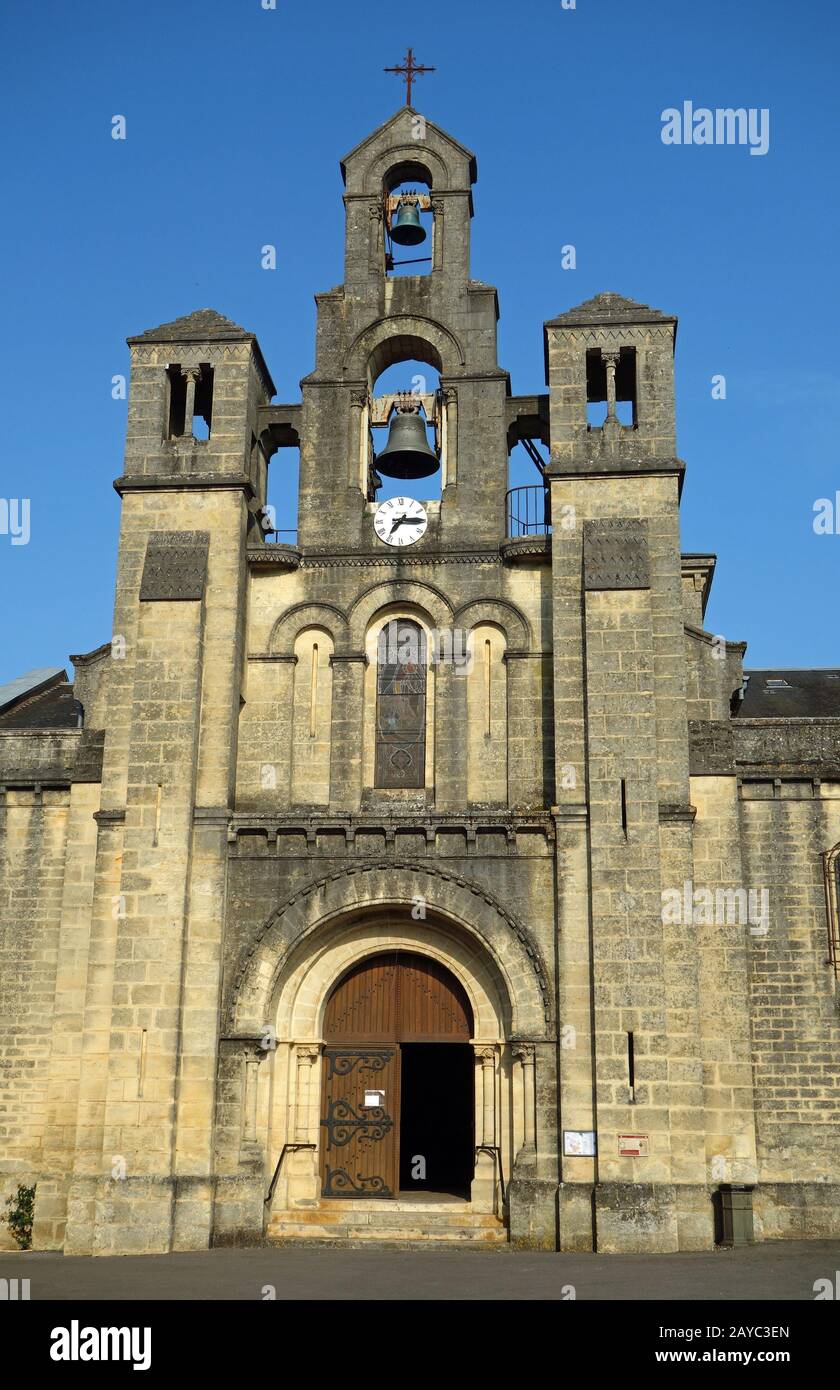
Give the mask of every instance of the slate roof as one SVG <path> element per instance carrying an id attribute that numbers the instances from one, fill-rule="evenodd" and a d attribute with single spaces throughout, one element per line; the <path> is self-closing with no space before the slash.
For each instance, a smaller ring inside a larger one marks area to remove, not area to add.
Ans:
<path id="1" fill-rule="evenodd" d="M 749 678 L 744 699 L 736 703 L 735 718 L 823 717 L 840 718 L 840 668 L 798 669 L 745 670 L 744 675 Z M 781 686 L 769 683 L 784 682 Z"/>
<path id="2" fill-rule="evenodd" d="M 179 343 L 206 342 L 251 342 L 256 356 L 270 388 L 270 394 L 275 396 L 276 390 L 255 334 L 232 321 L 211 308 L 204 308 L 127 338 L 128 346 L 145 343 Z"/>
<path id="3" fill-rule="evenodd" d="M 664 313 L 656 308 L 634 301 L 614 292 L 602 292 L 546 322 L 546 326 L 564 326 L 656 322 L 677 323 L 676 316 Z"/>
<path id="4" fill-rule="evenodd" d="M 68 681 L 66 670 L 59 668 L 45 668 L 30 673 L 0 688 L 0 729 L 74 729 L 79 727 L 79 706 L 74 697 L 72 683 Z"/>
<path id="5" fill-rule="evenodd" d="M 252 340 L 256 337 L 253 333 L 236 324 L 211 308 L 204 308 L 126 339 L 129 344 L 145 342 L 168 342 Z"/>
<path id="6" fill-rule="evenodd" d="M 59 676 L 67 677 L 62 668 L 36 668 L 0 686 L 0 712 L 7 705 Z"/>

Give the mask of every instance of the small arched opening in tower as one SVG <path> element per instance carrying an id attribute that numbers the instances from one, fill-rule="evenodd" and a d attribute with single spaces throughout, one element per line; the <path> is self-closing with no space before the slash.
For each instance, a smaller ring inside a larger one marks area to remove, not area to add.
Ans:
<path id="1" fill-rule="evenodd" d="M 372 499 L 381 502 L 409 491 L 420 501 L 440 500 L 442 493 L 442 474 L 441 461 L 445 444 L 444 410 L 439 371 L 429 363 L 417 358 L 409 358 L 384 367 L 371 387 L 371 433 L 374 456 L 372 466 Z M 417 472 L 412 475 L 403 471 L 393 474 L 389 470 L 387 446 L 394 439 L 393 428 L 398 415 L 410 406 L 422 423 L 422 430 L 417 429 L 417 443 L 422 451 L 424 441 L 429 452 L 425 461 L 418 452 Z"/>
<path id="2" fill-rule="evenodd" d="M 432 175 L 423 164 L 410 162 L 397 165 L 386 175 L 383 185 L 385 256 L 386 276 L 395 277 L 427 275 L 433 270 L 435 250 L 434 245 L 435 232 L 432 199 Z"/>
<path id="3" fill-rule="evenodd" d="M 300 451 L 300 447 L 284 446 L 273 454 L 268 464 L 266 498 L 265 540 L 283 544 L 293 544 L 297 543 Z"/>

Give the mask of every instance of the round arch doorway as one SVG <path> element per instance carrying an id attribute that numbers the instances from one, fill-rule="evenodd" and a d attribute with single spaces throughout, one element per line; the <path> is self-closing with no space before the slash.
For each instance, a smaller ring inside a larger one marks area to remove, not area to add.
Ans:
<path id="1" fill-rule="evenodd" d="M 418 953 L 395 950 L 365 958 L 342 977 L 329 996 L 324 1022 L 324 1066 L 321 1113 L 321 1190 L 324 1197 L 397 1197 L 415 1193 L 444 1194 L 468 1199 L 474 1172 L 474 1093 L 473 1016 L 466 993 L 454 975 L 440 963 Z"/>

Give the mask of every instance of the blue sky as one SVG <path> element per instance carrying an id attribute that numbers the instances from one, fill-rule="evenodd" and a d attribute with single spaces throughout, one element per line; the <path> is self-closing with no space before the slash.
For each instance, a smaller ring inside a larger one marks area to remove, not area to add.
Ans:
<path id="1" fill-rule="evenodd" d="M 837 8 L 833 0 L 676 3 L 672 0 L 581 0 L 569 11 L 556 1 L 468 4 L 426 0 L 419 19 L 407 8 L 384 3 L 291 5 L 263 11 L 260 0 L 86 0 L 80 7 L 48 1 L 5 9 L 0 36 L 8 70 L 1 88 L 5 195 L 0 244 L 5 320 L 1 363 L 0 495 L 31 500 L 31 537 L 25 547 L 0 534 L 0 581 L 4 610 L 0 681 L 92 648 L 110 637 L 119 501 L 110 484 L 121 471 L 126 403 L 111 399 L 111 378 L 129 370 L 125 336 L 208 305 L 257 333 L 282 400 L 298 400 L 298 380 L 313 368 L 314 294 L 341 282 L 343 223 L 339 158 L 400 106 L 403 87 L 382 68 L 400 61 L 408 45 L 438 71 L 418 83 L 415 106 L 477 153 L 472 275 L 498 286 L 500 359 L 517 393 L 544 390 L 541 322 L 601 290 L 613 290 L 677 314 L 678 449 L 689 467 L 683 500 L 683 549 L 719 554 L 709 629 L 748 643 L 748 665 L 840 665 L 837 607 L 840 535 L 814 535 L 813 503 L 840 492 L 837 315 L 838 193 Z M 698 105 L 770 108 L 770 150 L 758 158 L 743 147 L 667 147 L 660 140 L 662 110 L 689 100 Z M 260 269 L 260 248 L 269 241 L 279 249 L 277 271 Z M 561 246 L 576 246 L 577 269 L 562 270 Z M 111 140 L 111 119 L 126 116 L 127 140 Z M 712 399 L 711 378 L 726 375 L 727 400 Z"/>

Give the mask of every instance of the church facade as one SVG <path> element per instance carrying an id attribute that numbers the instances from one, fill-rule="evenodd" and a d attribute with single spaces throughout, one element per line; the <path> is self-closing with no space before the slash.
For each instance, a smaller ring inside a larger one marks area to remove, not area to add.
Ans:
<path id="1" fill-rule="evenodd" d="M 709 1249 L 733 1219 L 748 1240 L 840 1233 L 840 1022 L 837 985 L 840 840 L 840 671 L 744 672 L 744 648 L 703 628 L 715 556 L 681 553 L 674 405 L 674 316 L 606 293 L 545 323 L 546 392 L 517 397 L 496 357 L 497 291 L 469 277 L 474 155 L 407 106 L 345 157 L 345 283 L 317 297 L 317 356 L 298 403 L 280 405 L 255 335 L 207 309 L 130 338 L 132 364 L 113 631 L 104 647 L 73 659 L 75 675 L 45 670 L 0 692 L 0 903 L 0 1174 L 5 1191 L 35 1185 L 35 1248 L 101 1254 L 182 1250 L 245 1242 L 398 1240 L 613 1252 Z M 298 533 L 273 532 L 266 477 L 300 449 Z M 405 362 L 427 363 L 435 389 L 376 393 L 378 378 Z M 428 273 L 396 274 L 395 251 L 419 242 L 423 220 L 430 226 Z M 508 455 L 522 443 L 536 463 L 533 487 L 508 490 Z M 405 491 L 382 501 L 390 475 Z"/>

